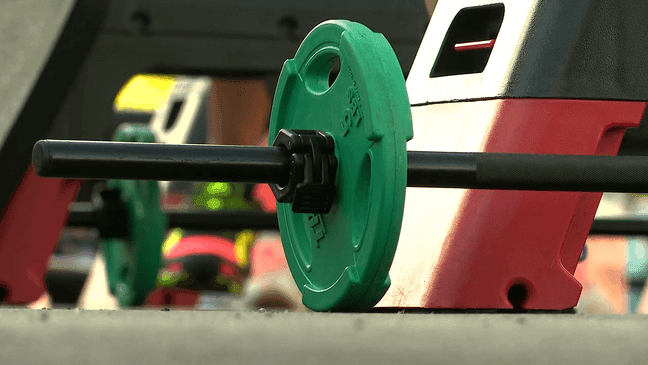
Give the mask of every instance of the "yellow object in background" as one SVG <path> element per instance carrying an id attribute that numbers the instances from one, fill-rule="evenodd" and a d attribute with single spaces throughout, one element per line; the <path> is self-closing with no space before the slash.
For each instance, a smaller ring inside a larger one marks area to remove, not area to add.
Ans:
<path id="1" fill-rule="evenodd" d="M 177 244 L 180 240 L 184 234 L 183 230 L 179 228 L 174 228 L 169 232 L 165 241 L 163 244 L 162 248 L 162 252 L 164 256 L 168 256 L 170 252 Z"/>
<path id="2" fill-rule="evenodd" d="M 139 74 L 134 76 L 121 88 L 116 97 L 114 103 L 114 109 L 120 111 L 147 112 L 153 112 L 162 106 L 168 99 L 176 83 L 174 76 L 149 74 Z"/>
<path id="3" fill-rule="evenodd" d="M 244 230 L 236 235 L 235 242 L 235 248 L 234 246 L 236 260 L 239 267 L 247 267 L 250 262 L 250 254 L 251 248 L 254 243 L 256 239 L 256 235 L 250 230 Z"/>

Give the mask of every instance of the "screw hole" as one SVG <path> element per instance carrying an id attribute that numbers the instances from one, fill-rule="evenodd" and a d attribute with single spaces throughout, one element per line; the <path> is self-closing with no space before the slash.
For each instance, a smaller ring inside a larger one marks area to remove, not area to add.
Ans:
<path id="1" fill-rule="evenodd" d="M 3 285 L 0 285 L 0 303 L 3 303 L 7 301 L 8 297 L 8 292 L 7 288 Z"/>
<path id="2" fill-rule="evenodd" d="M 524 283 L 516 283 L 509 288 L 507 297 L 514 310 L 522 310 L 524 305 L 527 300 L 529 295 L 527 287 Z"/>

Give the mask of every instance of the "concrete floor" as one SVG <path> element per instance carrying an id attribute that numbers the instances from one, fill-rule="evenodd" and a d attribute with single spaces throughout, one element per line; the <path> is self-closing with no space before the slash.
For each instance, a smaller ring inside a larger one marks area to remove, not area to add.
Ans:
<path id="1" fill-rule="evenodd" d="M 134 310 L 100 311 L 55 309 L 51 310 L 37 310 L 2 308 L 0 312 L 0 364 L 307 364 L 586 364 L 645 364 L 648 360 L 648 316 L 553 314 L 347 314 L 214 311 L 156 311 Z"/>

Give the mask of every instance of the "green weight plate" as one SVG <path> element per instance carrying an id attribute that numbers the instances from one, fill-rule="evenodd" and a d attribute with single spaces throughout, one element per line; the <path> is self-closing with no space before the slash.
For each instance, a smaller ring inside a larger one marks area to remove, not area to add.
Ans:
<path id="1" fill-rule="evenodd" d="M 110 291 L 116 296 L 121 306 L 126 307 L 142 304 L 151 290 L 155 287 L 157 277 L 162 261 L 162 246 L 167 229 L 167 220 L 160 208 L 158 183 L 156 181 L 110 180 L 106 182 L 107 189 L 119 189 L 120 199 L 125 205 L 128 213 L 129 237 L 128 243 L 124 240 L 115 238 L 104 241 L 102 247 L 106 262 L 106 268 Z M 120 127 L 116 132 L 113 139 L 122 142 L 154 142 L 153 133 L 145 126 L 127 124 Z"/>
<path id="2" fill-rule="evenodd" d="M 303 302 L 308 308 L 318 311 L 361 311 L 369 309 L 381 299 L 390 284 L 388 272 L 393 260 L 400 231 L 404 206 L 407 169 L 406 141 L 413 136 L 411 114 L 403 74 L 395 54 L 383 35 L 373 32 L 363 25 L 348 21 L 336 20 L 322 23 L 310 32 L 299 48 L 294 58 L 286 61 L 280 75 L 271 113 L 270 135 L 276 135 L 280 129 L 305 129 L 326 131 L 334 138 L 338 167 L 336 178 L 337 197 L 329 214 L 307 214 L 293 213 L 290 204 L 278 204 L 278 217 L 285 254 L 293 276 L 303 295 Z M 331 70 L 339 59 L 340 75 L 331 75 Z"/>

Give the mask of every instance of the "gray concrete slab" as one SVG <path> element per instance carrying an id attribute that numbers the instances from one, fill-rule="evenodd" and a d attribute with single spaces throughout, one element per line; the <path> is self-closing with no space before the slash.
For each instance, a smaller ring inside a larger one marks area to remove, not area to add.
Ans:
<path id="1" fill-rule="evenodd" d="M 1 309 L 0 314 L 0 364 L 302 364 L 644 364 L 648 358 L 648 317 L 637 316 L 558 314 L 354 314 L 211 311 L 156 311 L 134 310 L 105 311 Z"/>

